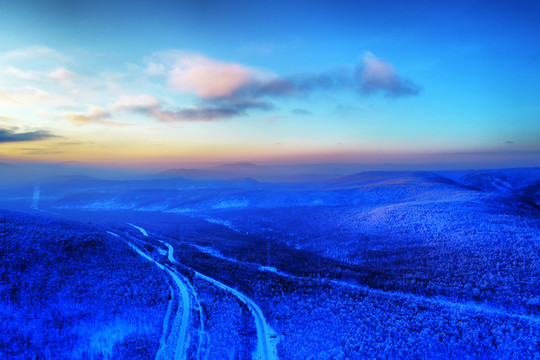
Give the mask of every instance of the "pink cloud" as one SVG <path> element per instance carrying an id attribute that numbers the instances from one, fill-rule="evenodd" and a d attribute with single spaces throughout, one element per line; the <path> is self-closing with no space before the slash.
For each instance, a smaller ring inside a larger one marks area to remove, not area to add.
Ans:
<path id="1" fill-rule="evenodd" d="M 239 64 L 222 62 L 199 55 L 188 55 L 179 59 L 172 69 L 169 73 L 169 84 L 176 91 L 195 94 L 202 99 L 220 98 L 230 96 L 237 90 L 253 81 L 255 76 L 255 71 L 245 66 Z"/>
<path id="2" fill-rule="evenodd" d="M 116 103 L 112 104 L 112 108 L 116 110 L 137 110 L 156 107 L 160 105 L 160 101 L 153 96 L 146 94 L 138 94 L 136 95 L 126 95 L 120 96 Z"/>

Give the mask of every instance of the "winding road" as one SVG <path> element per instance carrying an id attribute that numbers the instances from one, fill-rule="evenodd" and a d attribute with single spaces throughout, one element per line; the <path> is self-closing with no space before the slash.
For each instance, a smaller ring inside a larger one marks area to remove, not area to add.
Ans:
<path id="1" fill-rule="evenodd" d="M 155 358 L 159 360 L 163 359 L 186 360 L 186 353 L 189 343 L 189 337 L 187 333 L 187 327 L 189 323 L 189 318 L 191 306 L 191 302 L 187 286 L 174 271 L 156 261 L 137 246 L 127 240 L 112 232 L 108 233 L 124 240 L 133 249 L 144 258 L 154 263 L 159 268 L 169 274 L 178 287 L 182 299 L 183 307 L 179 307 L 173 320 L 169 335 L 165 342 L 160 342 L 160 346 Z M 145 230 L 134 225 L 130 225 L 140 230 L 144 236 L 148 236 Z M 164 324 L 167 325 L 169 321 L 165 318 Z M 169 309 L 165 317 L 170 317 Z"/>
<path id="2" fill-rule="evenodd" d="M 178 338 L 174 352 L 174 360 L 183 360 L 186 356 L 185 352 L 190 339 L 186 339 L 191 303 L 187 286 L 178 276 L 173 270 L 155 260 L 141 249 L 129 241 L 124 239 L 128 245 L 143 257 L 152 262 L 162 270 L 168 272 L 175 282 L 180 290 L 183 301 L 183 306 L 182 317 L 179 321 L 180 314 L 177 314 L 173 322 L 173 326 L 166 344 L 161 343 L 157 354 L 156 359 L 164 359 L 171 356 L 171 337 Z M 268 324 L 260 307 L 252 300 L 244 294 L 237 290 L 226 285 L 215 279 L 193 270 L 198 277 L 222 289 L 231 293 L 243 303 L 247 306 L 254 318 L 257 332 L 257 347 L 253 355 L 253 360 L 278 360 L 276 347 L 278 340 L 277 334 Z M 168 248 L 167 257 L 171 264 L 179 265 L 174 256 L 174 249 L 172 245 L 164 241 L 159 241 Z M 143 228 L 133 224 L 129 223 L 127 224 L 139 230 L 143 236 L 148 237 L 148 232 Z M 180 329 L 175 329 L 175 326 L 180 322 Z M 117 234 L 110 232 L 110 234 L 120 238 Z M 165 324 L 169 323 L 167 319 L 163 323 Z M 177 332 L 179 336 L 172 336 Z"/>
<path id="3" fill-rule="evenodd" d="M 231 293 L 247 306 L 254 317 L 257 331 L 257 349 L 254 355 L 254 360 L 278 360 L 276 347 L 278 340 L 277 334 L 268 324 L 260 307 L 253 301 L 245 295 L 237 290 L 230 287 L 214 279 L 195 271 L 196 275 L 222 289 Z M 168 249 L 168 258 L 171 263 L 178 264 L 174 257 L 174 248 L 168 243 L 162 240 L 162 242 Z"/>

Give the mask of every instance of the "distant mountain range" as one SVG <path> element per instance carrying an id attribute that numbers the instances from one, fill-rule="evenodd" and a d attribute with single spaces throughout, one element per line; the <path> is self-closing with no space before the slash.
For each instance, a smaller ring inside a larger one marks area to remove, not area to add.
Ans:
<path id="1" fill-rule="evenodd" d="M 282 182 L 286 182 L 315 181 L 327 178 L 341 176 L 355 172 L 358 166 L 354 165 L 328 164 L 305 164 L 283 165 L 262 165 L 246 162 L 241 162 L 237 163 L 228 163 L 201 169 L 191 169 L 187 168 L 169 169 L 155 175 L 164 178 L 181 177 L 196 180 L 229 180 L 241 178 L 253 178 L 259 181 Z"/>

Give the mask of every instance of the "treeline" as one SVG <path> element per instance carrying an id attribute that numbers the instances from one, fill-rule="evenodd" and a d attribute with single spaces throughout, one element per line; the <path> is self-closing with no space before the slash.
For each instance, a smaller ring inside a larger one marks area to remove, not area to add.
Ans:
<path id="1" fill-rule="evenodd" d="M 0 321 L 0 358 L 18 359 L 39 358 L 146 358 L 147 352 L 156 352 L 169 292 L 165 276 L 154 266 L 129 249 L 122 241 L 107 234 L 105 230 L 81 223 L 16 213 L 0 211 Z"/>
<path id="2" fill-rule="evenodd" d="M 204 325 L 207 338 L 207 347 L 205 350 L 205 355 L 209 359 L 251 359 L 256 347 L 257 334 L 253 317 L 246 305 L 238 301 L 238 299 L 231 294 L 201 279 L 195 278 L 194 283 L 203 311 Z"/>
<path id="3" fill-rule="evenodd" d="M 266 312 L 272 326 L 281 334 L 278 349 L 281 358 L 292 359 L 470 359 L 540 359 L 540 325 L 537 319 L 529 319 L 455 306 L 449 306 L 411 296 L 380 292 L 366 291 L 330 284 L 303 283 L 282 278 L 251 282 L 258 286 L 256 299 Z"/>
<path id="4" fill-rule="evenodd" d="M 455 301 L 469 301 L 503 307 L 514 312 L 540 314 L 540 250 L 540 211 L 515 198 L 496 195 L 473 195 L 456 193 L 454 198 L 366 207 L 336 207 L 268 209 L 220 212 L 220 216 L 253 238 L 262 237 L 272 244 L 271 266 L 303 276 L 317 276 L 355 281 L 377 289 L 392 290 L 429 296 L 449 298 Z M 279 251 L 279 243 L 296 249 L 297 261 L 291 261 L 287 254 Z M 260 261 L 266 262 L 264 249 L 257 249 Z M 302 255 L 312 252 L 311 263 Z"/>

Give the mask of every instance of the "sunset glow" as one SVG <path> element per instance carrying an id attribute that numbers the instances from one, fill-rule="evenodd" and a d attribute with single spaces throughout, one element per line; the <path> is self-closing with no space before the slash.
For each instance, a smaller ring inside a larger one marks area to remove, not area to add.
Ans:
<path id="1" fill-rule="evenodd" d="M 532 15 L 537 4 L 524 2 L 499 6 L 488 2 L 457 2 L 440 9 L 433 6 L 397 6 L 393 3 L 314 3 L 308 8 L 282 3 L 231 2 L 227 7 L 211 1 L 196 5 L 161 2 L 152 5 L 146 2 L 74 4 L 57 1 L 3 3 L 0 18 L 2 37 L 0 44 L 0 162 L 53 162 L 78 161 L 112 166 L 120 164 L 143 167 L 155 163 L 172 165 L 190 161 L 245 161 L 266 162 L 323 161 L 376 163 L 460 163 L 475 158 L 476 165 L 511 166 L 513 161 L 522 166 L 540 165 L 540 111 L 537 100 L 540 90 L 537 41 L 540 31 Z"/>

